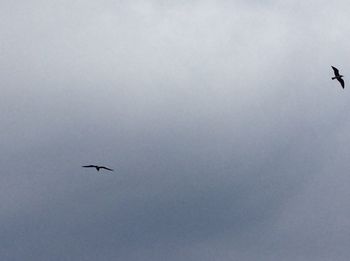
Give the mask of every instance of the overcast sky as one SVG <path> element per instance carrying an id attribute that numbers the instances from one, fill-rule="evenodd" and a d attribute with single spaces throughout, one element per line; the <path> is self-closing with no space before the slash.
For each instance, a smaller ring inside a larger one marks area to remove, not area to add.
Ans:
<path id="1" fill-rule="evenodd" d="M 0 1 L 0 74 L 1 84 L 0 107 L 0 163 L 0 259 L 17 261 L 106 260 L 148 261 L 202 260 L 317 261 L 350 260 L 350 147 L 350 72 L 349 31 L 350 21 L 348 1 L 301 0 L 291 1 L 154 1 L 26 0 Z M 331 65 L 338 67 L 345 76 L 345 89 L 332 79 Z M 116 169 L 111 172 L 80 168 L 87 164 L 101 164 Z"/>

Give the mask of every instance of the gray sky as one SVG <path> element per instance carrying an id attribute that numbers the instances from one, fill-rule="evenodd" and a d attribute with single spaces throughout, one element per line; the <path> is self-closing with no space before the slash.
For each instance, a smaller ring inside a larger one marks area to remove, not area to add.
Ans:
<path id="1" fill-rule="evenodd" d="M 1 81 L 0 112 L 1 131 L 0 148 L 1 174 L 0 179 L 0 260 L 170 260 L 318 260 L 349 260 L 350 220 L 350 166 L 348 145 L 350 140 L 350 95 L 348 89 L 342 90 L 338 82 L 332 80 L 331 65 L 338 67 L 345 76 L 346 88 L 350 74 L 348 40 L 350 20 L 347 1 L 243 1 L 104 1 L 32 0 L 30 1 L 0 1 L 0 73 Z M 113 173 L 82 169 L 81 164 L 104 164 L 115 169 Z"/>

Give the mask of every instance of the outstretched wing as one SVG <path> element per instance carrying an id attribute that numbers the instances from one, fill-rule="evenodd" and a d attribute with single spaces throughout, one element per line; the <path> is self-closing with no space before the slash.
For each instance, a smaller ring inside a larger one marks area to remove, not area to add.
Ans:
<path id="1" fill-rule="evenodd" d="M 108 171 L 112 171 L 114 170 L 103 166 L 99 167 L 102 169 L 110 170 Z"/>
<path id="2" fill-rule="evenodd" d="M 344 81 L 342 78 L 337 78 L 337 79 L 340 83 L 343 89 L 344 89 L 344 84 L 345 86 Z"/>
<path id="3" fill-rule="evenodd" d="M 339 70 L 336 68 L 332 66 L 331 66 L 334 72 L 335 76 L 339 76 Z"/>
<path id="4" fill-rule="evenodd" d="M 81 167 L 90 168 L 96 168 L 96 166 L 94 165 L 85 165 L 87 166 L 83 166 Z"/>

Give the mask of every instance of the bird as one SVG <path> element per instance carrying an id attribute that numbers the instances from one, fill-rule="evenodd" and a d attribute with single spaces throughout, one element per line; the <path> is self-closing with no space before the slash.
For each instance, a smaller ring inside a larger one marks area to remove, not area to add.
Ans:
<path id="1" fill-rule="evenodd" d="M 332 77 L 332 80 L 337 79 L 340 83 L 343 89 L 344 89 L 344 80 L 341 78 L 344 76 L 339 74 L 339 70 L 336 68 L 332 66 L 331 66 L 334 72 L 335 77 Z"/>
<path id="2" fill-rule="evenodd" d="M 81 167 L 88 168 L 96 168 L 97 172 L 98 171 L 101 169 L 105 169 L 110 171 L 114 171 L 114 170 L 104 166 L 90 165 L 85 165 L 87 166 L 83 166 Z"/>

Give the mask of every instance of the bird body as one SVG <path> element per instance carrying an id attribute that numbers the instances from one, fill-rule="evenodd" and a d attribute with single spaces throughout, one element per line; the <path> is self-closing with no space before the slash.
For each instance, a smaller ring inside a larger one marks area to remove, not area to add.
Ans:
<path id="1" fill-rule="evenodd" d="M 104 166 L 90 165 L 85 165 L 87 166 L 83 166 L 81 167 L 88 168 L 96 168 L 97 172 L 98 171 L 101 169 L 105 169 L 111 171 L 115 171 L 112 169 L 108 168 Z"/>
<path id="2" fill-rule="evenodd" d="M 344 80 L 341 78 L 345 76 L 339 74 L 339 70 L 336 68 L 332 66 L 331 66 L 334 72 L 335 77 L 332 77 L 332 80 L 337 79 L 340 83 L 343 89 L 344 89 Z"/>

